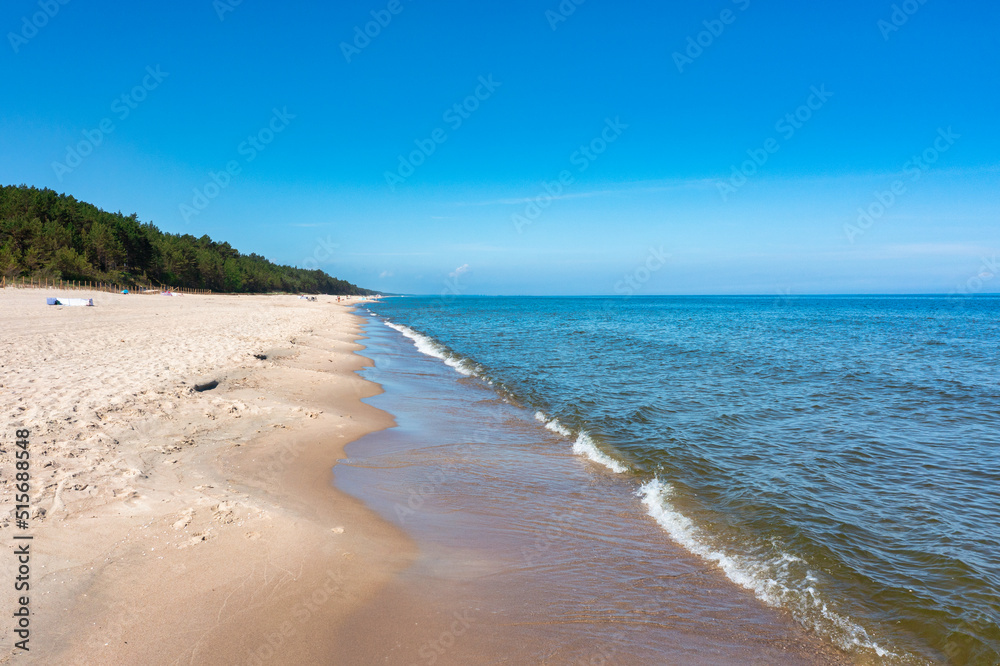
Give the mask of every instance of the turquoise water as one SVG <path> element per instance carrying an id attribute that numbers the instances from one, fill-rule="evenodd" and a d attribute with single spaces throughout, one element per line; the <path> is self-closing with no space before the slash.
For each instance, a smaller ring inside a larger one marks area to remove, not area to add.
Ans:
<path id="1" fill-rule="evenodd" d="M 888 663 L 937 662 L 994 664 L 1000 660 L 1000 458 L 1000 380 L 1000 298 L 893 297 L 759 298 L 391 298 L 368 307 L 427 353 L 463 374 L 478 377 L 563 436 L 567 450 L 602 463 L 640 487 L 637 507 L 676 541 L 770 604 L 788 609 L 798 621 L 844 649 Z"/>

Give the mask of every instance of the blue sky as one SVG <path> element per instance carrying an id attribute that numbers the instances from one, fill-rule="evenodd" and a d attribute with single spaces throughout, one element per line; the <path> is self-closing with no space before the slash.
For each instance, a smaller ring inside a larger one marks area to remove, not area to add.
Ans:
<path id="1" fill-rule="evenodd" d="M 1000 292 L 1000 157 L 1000 8 L 995 3 L 962 1 L 812 3 L 748 0 L 678 3 L 623 2 L 422 2 L 418 0 L 326 3 L 197 0 L 151 6 L 75 0 L 11 0 L 0 11 L 5 94 L 0 102 L 0 183 L 45 186 L 154 223 L 166 231 L 210 235 L 279 262 L 322 269 L 367 287 L 406 293 L 532 294 L 899 293 Z"/>

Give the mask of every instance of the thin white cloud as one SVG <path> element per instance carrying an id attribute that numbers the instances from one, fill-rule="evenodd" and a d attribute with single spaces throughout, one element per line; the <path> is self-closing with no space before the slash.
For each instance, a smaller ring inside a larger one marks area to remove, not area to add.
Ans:
<path id="1" fill-rule="evenodd" d="M 346 254 L 349 256 L 372 256 L 376 257 L 391 256 L 427 256 L 433 254 L 429 252 L 352 252 Z"/>
<path id="2" fill-rule="evenodd" d="M 458 206 L 522 205 L 537 201 L 541 198 L 548 200 L 562 200 L 609 196 L 658 193 L 671 191 L 715 188 L 717 180 L 711 179 L 694 179 L 689 180 L 642 186 L 636 184 L 630 186 L 583 192 L 573 192 L 552 196 L 547 194 L 542 187 L 538 186 L 538 191 L 533 196 L 514 198 L 505 198 L 474 202 L 456 202 Z"/>
<path id="3" fill-rule="evenodd" d="M 391 271 L 383 271 L 379 274 L 379 278 L 388 278 L 393 276 L 393 272 Z"/>
<path id="4" fill-rule="evenodd" d="M 715 177 L 652 181 L 636 181 L 605 189 L 582 192 L 569 192 L 551 197 L 552 200 L 560 200 L 610 196 L 649 194 L 687 190 L 715 190 L 720 182 L 726 182 L 730 174 L 726 173 Z M 833 182 L 845 184 L 888 178 L 900 177 L 900 170 L 871 170 L 865 171 L 837 173 L 837 172 L 792 176 L 774 175 L 763 175 L 755 177 L 758 181 L 789 184 L 829 183 Z M 503 198 L 480 201 L 455 202 L 456 206 L 524 205 L 548 197 L 542 185 L 533 185 L 534 192 L 531 196 Z M 936 177 L 947 177 L 994 176 L 1000 173 L 1000 165 L 984 165 L 973 167 L 934 168 L 933 173 Z"/>
<path id="5" fill-rule="evenodd" d="M 978 245 L 955 243 L 915 243 L 909 244 L 889 245 L 886 249 L 891 253 L 902 256 L 921 255 L 952 256 L 973 256 L 995 252 L 996 249 Z"/>
<path id="6" fill-rule="evenodd" d="M 470 265 L 467 263 L 461 266 L 457 267 L 453 272 L 449 273 L 449 277 L 456 279 L 462 275 L 470 270 Z"/>

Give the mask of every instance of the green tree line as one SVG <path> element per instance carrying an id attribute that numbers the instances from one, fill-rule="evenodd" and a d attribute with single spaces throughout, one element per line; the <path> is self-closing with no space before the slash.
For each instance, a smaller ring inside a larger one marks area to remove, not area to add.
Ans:
<path id="1" fill-rule="evenodd" d="M 366 295 L 375 293 L 320 271 L 275 264 L 256 254 L 244 255 L 227 243 L 214 241 L 209 237 L 164 233 L 151 223 L 140 222 L 135 214 L 108 213 L 92 205 L 54 191 L 21 185 L 0 187 L 0 274 L 8 279 L 20 277 L 44 277 L 69 280 L 93 280 L 135 285 L 157 285 L 240 293 L 282 292 Z"/>

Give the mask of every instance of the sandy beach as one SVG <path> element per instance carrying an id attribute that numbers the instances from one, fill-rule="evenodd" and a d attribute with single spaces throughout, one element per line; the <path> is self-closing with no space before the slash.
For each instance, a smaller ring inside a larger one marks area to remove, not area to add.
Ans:
<path id="1" fill-rule="evenodd" d="M 357 354 L 358 320 L 333 296 L 311 302 L 292 296 L 128 296 L 98 293 L 0 289 L 0 306 L 5 332 L 0 348 L 0 407 L 4 432 L 0 455 L 4 581 L 17 576 L 14 534 L 30 534 L 30 592 L 15 593 L 11 584 L 0 585 L 0 605 L 14 609 L 18 593 L 30 596 L 30 653 L 15 649 L 12 622 L 3 623 L 3 661 L 74 664 L 263 663 L 332 663 L 338 647 L 330 628 L 369 599 L 415 556 L 412 543 L 398 530 L 331 485 L 331 468 L 349 441 L 392 424 L 392 417 L 359 401 L 380 389 L 354 372 L 370 361 Z M 15 430 L 30 430 L 30 517 L 28 530 L 18 530 L 14 520 Z M 46 306 L 45 296 L 93 297 L 95 307 Z"/>

